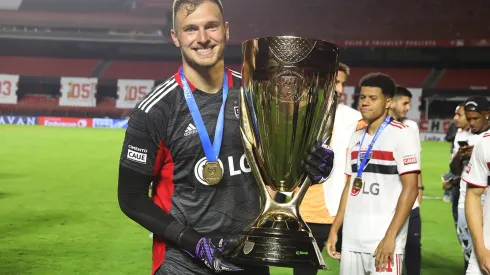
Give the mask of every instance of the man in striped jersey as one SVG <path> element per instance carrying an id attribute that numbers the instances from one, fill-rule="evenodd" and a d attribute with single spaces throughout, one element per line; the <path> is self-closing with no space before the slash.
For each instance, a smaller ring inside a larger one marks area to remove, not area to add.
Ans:
<path id="1" fill-rule="evenodd" d="M 472 156 L 466 169 L 462 176 L 463 181 L 467 182 L 467 188 L 465 204 L 465 212 L 468 225 L 474 245 L 467 270 L 465 275 L 475 275 L 490 274 L 490 201 L 486 199 L 482 212 L 481 198 L 489 185 L 490 169 L 490 132 L 486 131 L 482 136 L 475 144 Z"/>
<path id="2" fill-rule="evenodd" d="M 343 225 L 343 233 L 340 274 L 345 275 L 386 274 L 401 274 L 404 250 L 407 236 L 408 218 L 418 194 L 417 177 L 420 170 L 420 145 L 413 130 L 390 117 L 388 113 L 396 88 L 394 81 L 387 75 L 377 73 L 366 75 L 360 82 L 361 91 L 359 99 L 361 113 L 368 126 L 354 133 L 349 142 L 346 167 L 347 183 L 344 189 L 339 209 L 331 230 L 327 245 L 329 255 L 335 258 L 337 254 L 335 247 L 338 229 Z"/>
<path id="3" fill-rule="evenodd" d="M 173 5 L 174 26 L 171 33 L 175 45 L 181 49 L 182 66 L 175 75 L 149 93 L 134 109 L 128 125 L 120 159 L 118 197 L 121 209 L 130 218 L 153 233 L 152 274 L 179 275 L 187 274 L 208 275 L 218 272 L 241 274 L 265 275 L 270 273 L 267 266 L 237 266 L 224 260 L 227 253 L 234 249 L 240 240 L 236 235 L 260 214 L 260 201 L 259 190 L 245 156 L 241 141 L 239 117 L 239 102 L 240 74 L 226 68 L 224 64 L 225 43 L 229 36 L 228 25 L 223 18 L 223 8 L 220 0 L 176 0 Z M 310 151 L 305 169 L 314 183 L 329 175 L 333 160 L 333 150 L 319 146 Z M 152 182 L 152 198 L 148 197 L 148 189 Z"/>
<path id="4" fill-rule="evenodd" d="M 409 221 L 408 230 L 407 241 L 405 249 L 405 267 L 407 271 L 407 275 L 419 275 L 421 268 L 421 229 L 420 202 L 422 201 L 423 189 L 421 173 L 418 173 L 418 186 L 419 190 L 418 194 L 418 198 L 412 208 Z M 420 144 L 418 124 L 414 121 L 407 118 L 407 114 L 411 107 L 412 93 L 406 88 L 401 86 L 397 86 L 391 107 L 390 108 L 389 115 L 407 126 L 414 131 L 418 143 Z"/>
<path id="5" fill-rule="evenodd" d="M 450 165 L 451 171 L 454 175 L 461 175 L 466 170 L 470 158 L 474 151 L 473 147 L 481 137 L 483 133 L 490 129 L 488 118 L 489 114 L 489 105 L 487 99 L 481 96 L 474 96 L 467 99 L 464 103 L 464 109 L 467 122 L 468 122 L 470 133 L 467 138 L 467 141 L 465 145 L 461 145 L 452 160 Z M 465 215 L 465 202 L 467 186 L 466 182 L 464 180 L 460 180 L 460 187 L 459 191 L 460 195 L 458 201 L 458 210 L 457 231 L 458 237 L 463 249 L 465 270 L 467 269 L 473 246 Z"/>

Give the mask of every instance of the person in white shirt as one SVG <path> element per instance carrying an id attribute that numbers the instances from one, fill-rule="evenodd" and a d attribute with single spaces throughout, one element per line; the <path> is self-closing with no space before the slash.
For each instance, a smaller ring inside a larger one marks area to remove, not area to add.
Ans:
<path id="1" fill-rule="evenodd" d="M 490 132 L 486 131 L 481 137 L 474 146 L 473 153 L 466 169 L 462 176 L 463 181 L 467 182 L 467 189 L 465 203 L 465 213 L 474 246 L 466 273 L 466 275 L 473 275 L 490 274 L 490 201 L 486 200 L 482 211 L 481 199 L 489 184 L 490 170 Z"/>
<path id="2" fill-rule="evenodd" d="M 470 134 L 469 134 L 465 144 L 459 144 L 459 147 L 450 164 L 451 172 L 455 175 L 461 175 L 466 168 L 473 151 L 473 147 L 481 137 L 481 133 L 488 131 L 490 127 L 488 120 L 488 112 L 489 105 L 487 99 L 481 96 L 475 96 L 467 99 L 464 103 L 465 114 L 470 130 Z M 457 231 L 459 240 L 463 248 L 465 269 L 466 270 L 470 259 L 472 248 L 471 236 L 468 228 L 464 209 L 467 185 L 465 181 L 461 180 L 459 190 L 460 194 L 458 202 L 458 212 Z"/>
<path id="3" fill-rule="evenodd" d="M 330 145 L 334 152 L 338 152 L 334 161 L 333 169 L 328 179 L 321 185 L 314 185 L 310 186 L 300 206 L 300 214 L 311 230 L 321 252 L 322 251 L 328 238 L 331 227 L 338 210 L 342 193 L 345 183 L 345 176 L 346 152 L 349 140 L 352 135 L 357 129 L 359 122 L 362 118 L 361 113 L 346 105 L 339 103 L 336 111 L 332 139 Z M 341 96 L 344 92 L 344 85 L 350 73 L 349 67 L 343 63 L 339 63 L 336 82 L 336 91 Z M 316 275 L 319 269 L 305 267 L 297 268 L 293 269 L 293 275 Z M 341 247 L 341 235 L 336 248 L 340 251 Z"/>
<path id="4" fill-rule="evenodd" d="M 331 229 L 327 243 L 328 254 L 332 257 L 340 260 L 340 275 L 401 274 L 404 250 L 406 242 L 408 225 L 408 217 L 418 195 L 417 178 L 420 171 L 420 145 L 411 129 L 390 117 L 388 113 L 396 87 L 390 76 L 379 73 L 365 75 L 360 82 L 361 89 L 359 99 L 361 113 L 368 126 L 352 134 L 348 147 L 346 169 L 347 181 L 343 191 L 339 209 Z M 337 232 L 343 226 L 342 254 L 336 250 Z"/>
<path id="5" fill-rule="evenodd" d="M 459 144 L 463 142 L 467 142 L 468 138 L 471 134 L 469 130 L 469 126 L 465 116 L 464 107 L 464 102 L 461 102 L 455 110 L 455 114 L 453 118 L 454 124 L 458 129 L 453 142 L 451 153 L 451 160 L 452 160 L 460 148 Z M 450 190 L 451 195 L 452 209 L 454 224 L 457 225 L 458 215 L 458 205 L 460 193 L 459 192 L 460 185 L 459 184 L 462 175 L 454 175 L 450 172 L 442 176 L 446 179 L 443 185 L 443 189 Z"/>
<path id="6" fill-rule="evenodd" d="M 408 230 L 407 240 L 405 248 L 405 264 L 407 275 L 420 275 L 421 265 L 421 221 L 419 204 L 422 201 L 423 189 L 421 173 L 418 174 L 418 189 L 419 187 L 418 197 L 413 206 L 410 215 Z M 414 121 L 407 118 L 407 114 L 411 107 L 412 93 L 406 88 L 398 85 L 389 111 L 389 115 L 401 122 L 413 130 L 418 143 L 420 145 L 420 140 L 418 124 Z"/>

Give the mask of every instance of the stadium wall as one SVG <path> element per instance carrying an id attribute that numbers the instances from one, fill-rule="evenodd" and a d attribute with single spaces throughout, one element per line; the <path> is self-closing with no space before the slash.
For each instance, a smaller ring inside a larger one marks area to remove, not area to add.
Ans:
<path id="1" fill-rule="evenodd" d="M 60 127 L 83 128 L 98 128 L 121 129 L 127 129 L 129 119 L 90 118 L 72 117 L 37 116 L 14 116 L 0 115 L 0 125 L 9 125 L 32 126 L 36 125 L 50 127 Z M 451 120 L 419 120 L 420 136 L 421 140 L 426 141 L 445 141 L 445 136 L 448 129 L 452 122 Z"/>
<path id="2" fill-rule="evenodd" d="M 0 115 L 0 125 L 9 125 L 32 126 L 36 125 L 52 127 L 61 127 L 84 128 L 105 128 L 122 129 L 126 129 L 128 125 L 128 119 L 118 119 L 96 118 L 87 118 L 65 117 L 57 117 L 41 116 L 37 117 L 29 116 L 8 116 Z"/>

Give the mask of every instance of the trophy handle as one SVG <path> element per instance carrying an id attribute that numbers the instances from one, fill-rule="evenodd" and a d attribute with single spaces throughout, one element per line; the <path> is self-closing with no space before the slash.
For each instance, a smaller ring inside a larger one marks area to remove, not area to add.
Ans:
<path id="1" fill-rule="evenodd" d="M 294 194 L 292 198 L 287 204 L 290 206 L 299 206 L 304 198 L 308 189 L 311 185 L 311 181 L 307 175 L 305 179 L 303 182 L 303 183 L 296 194 Z"/>

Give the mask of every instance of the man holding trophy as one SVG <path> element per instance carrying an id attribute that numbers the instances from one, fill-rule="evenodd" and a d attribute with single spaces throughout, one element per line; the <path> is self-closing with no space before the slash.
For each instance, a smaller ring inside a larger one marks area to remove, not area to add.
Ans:
<path id="1" fill-rule="evenodd" d="M 401 274 L 404 250 L 407 236 L 408 218 L 418 194 L 418 173 L 420 173 L 420 145 L 414 131 L 389 116 L 388 112 L 396 87 L 394 81 L 387 75 L 376 73 L 365 76 L 360 82 L 361 91 L 359 101 L 362 116 L 368 123 L 367 127 L 356 132 L 351 136 L 347 157 L 346 174 L 348 178 L 342 197 L 339 210 L 331 230 L 327 245 L 328 252 L 330 256 L 341 260 L 340 275 L 386 274 L 384 273 Z M 342 255 L 336 252 L 337 232 L 342 224 L 343 226 Z"/>
<path id="2" fill-rule="evenodd" d="M 268 265 L 312 265 L 325 268 L 311 233 L 297 213 L 298 206 L 308 186 L 330 176 L 333 160 L 333 151 L 321 141 L 328 140 L 330 125 L 333 118 L 328 115 L 335 108 L 333 86 L 336 67 L 338 63 L 338 48 L 331 44 L 303 39 L 277 38 L 253 40 L 244 44 L 244 51 L 252 55 L 245 55 L 244 72 L 247 78 L 240 83 L 241 75 L 226 68 L 224 64 L 225 43 L 229 36 L 229 28 L 223 17 L 223 8 L 220 0 L 175 0 L 173 6 L 173 41 L 181 50 L 182 66 L 175 75 L 151 91 L 134 109 L 129 121 L 120 158 L 118 193 L 119 206 L 127 216 L 153 233 L 152 274 L 168 275 L 225 273 L 263 275 L 269 274 Z M 272 188 L 280 191 L 293 189 L 301 185 L 303 194 L 296 197 L 295 203 L 282 206 L 271 202 L 266 193 L 264 181 Z M 281 53 L 284 47 L 291 49 L 293 45 L 299 52 Z M 151 197 L 147 194 L 152 182 Z"/>

